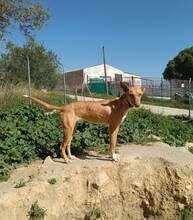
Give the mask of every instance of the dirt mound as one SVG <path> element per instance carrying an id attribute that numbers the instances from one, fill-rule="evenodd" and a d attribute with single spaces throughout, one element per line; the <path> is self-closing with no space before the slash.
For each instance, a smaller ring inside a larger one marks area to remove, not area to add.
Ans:
<path id="1" fill-rule="evenodd" d="M 156 219 L 180 219 L 178 212 L 193 203 L 193 155 L 188 152 L 185 148 L 173 148 L 161 143 L 155 143 L 151 146 L 138 146 L 131 145 L 119 147 L 119 153 L 122 159 L 119 163 L 113 162 L 109 157 L 101 156 L 92 153 L 76 159 L 73 163 L 66 165 L 61 159 L 53 160 L 47 158 L 43 164 L 39 161 L 27 167 L 21 167 L 13 172 L 9 181 L 0 184 L 0 207 L 1 219 L 8 220 L 29 219 L 28 213 L 32 204 L 38 201 L 39 206 L 46 210 L 45 220 L 74 220 L 93 219 L 102 216 L 98 219 L 125 220 L 131 219 L 141 220 L 147 219 L 151 220 Z M 50 179 L 55 180 L 55 184 L 51 184 Z"/>

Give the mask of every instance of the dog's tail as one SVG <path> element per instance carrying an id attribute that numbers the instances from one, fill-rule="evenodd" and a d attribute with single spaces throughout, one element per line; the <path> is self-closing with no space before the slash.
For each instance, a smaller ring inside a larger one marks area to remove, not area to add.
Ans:
<path id="1" fill-rule="evenodd" d="M 56 106 L 52 105 L 47 103 L 43 101 L 38 99 L 31 96 L 26 95 L 22 95 L 25 97 L 37 103 L 42 105 L 48 109 L 51 110 L 60 110 L 60 112 L 63 108 L 64 107 Z"/>

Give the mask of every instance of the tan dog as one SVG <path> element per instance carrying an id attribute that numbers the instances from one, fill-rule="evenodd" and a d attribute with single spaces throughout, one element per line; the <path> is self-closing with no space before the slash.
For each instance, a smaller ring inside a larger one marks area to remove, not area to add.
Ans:
<path id="1" fill-rule="evenodd" d="M 25 95 L 24 96 L 32 100 L 37 103 L 42 105 L 51 110 L 60 110 L 60 119 L 62 124 L 63 130 L 63 140 L 60 149 L 65 162 L 68 163 L 69 159 L 73 159 L 75 158 L 71 153 L 70 147 L 72 138 L 75 131 L 76 122 L 81 119 L 86 121 L 95 123 L 100 124 L 108 124 L 109 126 L 110 151 L 112 157 L 115 161 L 119 160 L 119 155 L 115 153 L 115 147 L 117 139 L 118 130 L 128 111 L 130 107 L 139 107 L 141 103 L 141 98 L 145 90 L 146 86 L 136 87 L 128 87 L 124 82 L 120 82 L 120 85 L 124 92 L 124 93 L 121 97 L 99 101 L 82 101 L 70 103 L 60 107 L 58 106 L 51 105 L 33 97 Z M 65 154 L 67 149 L 67 155 Z"/>

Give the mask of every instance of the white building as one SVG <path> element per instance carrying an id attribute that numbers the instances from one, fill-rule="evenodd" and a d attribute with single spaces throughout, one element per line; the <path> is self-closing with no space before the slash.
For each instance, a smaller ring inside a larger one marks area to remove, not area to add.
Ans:
<path id="1" fill-rule="evenodd" d="M 76 86 L 84 84 L 88 84 L 90 83 L 90 79 L 99 78 L 105 78 L 105 75 L 104 64 L 99 64 L 101 65 L 97 65 L 85 68 L 74 70 L 67 72 L 65 72 L 65 77 L 66 85 L 72 85 Z M 138 75 L 127 73 L 121 70 L 107 64 L 106 65 L 106 69 L 107 81 L 110 82 L 116 82 L 123 81 L 127 82 L 131 85 L 136 86 L 140 86 L 141 84 L 141 77 Z M 61 81 L 60 86 L 62 83 Z"/>

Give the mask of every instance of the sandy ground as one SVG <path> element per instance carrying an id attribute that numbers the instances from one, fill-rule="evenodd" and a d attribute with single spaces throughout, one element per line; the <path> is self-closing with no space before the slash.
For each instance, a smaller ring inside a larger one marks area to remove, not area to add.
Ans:
<path id="1" fill-rule="evenodd" d="M 118 147 L 121 160 L 118 162 L 113 162 L 109 156 L 98 155 L 94 152 L 77 157 L 73 162 L 65 165 L 61 158 L 52 159 L 48 156 L 45 161 L 36 161 L 29 165 L 20 167 L 13 171 L 10 178 L 7 182 L 0 183 L 0 212 L 3 220 L 9 220 L 28 219 L 27 214 L 32 204 L 36 201 L 47 210 L 46 220 L 60 220 L 64 219 L 71 220 L 83 220 L 88 219 L 92 220 L 96 218 L 86 218 L 86 213 L 99 207 L 105 211 L 105 217 L 100 219 L 121 220 L 136 219 L 134 220 L 157 219 L 161 220 L 170 219 L 178 219 L 176 212 L 192 203 L 193 199 L 193 155 L 184 147 L 177 148 L 171 147 L 161 142 L 157 142 L 143 146 L 130 144 Z M 56 180 L 56 184 L 52 186 L 48 181 L 53 178 Z M 26 184 L 18 188 L 15 187 L 22 181 Z"/>
<path id="2" fill-rule="evenodd" d="M 65 175 L 66 176 L 70 175 L 73 173 L 79 173 L 82 169 L 86 168 L 90 168 L 108 166 L 112 164 L 118 164 L 119 162 L 113 162 L 110 156 L 97 155 L 97 153 L 93 152 L 89 152 L 89 154 L 85 154 L 77 157 L 75 160 L 68 164 L 64 163 L 62 158 L 58 158 L 52 159 L 48 156 L 44 161 L 38 160 L 29 165 L 23 165 L 16 169 L 12 171 L 11 178 L 6 182 L 0 183 L 0 195 L 13 190 L 14 186 L 22 179 L 27 182 L 29 181 L 31 176 L 38 177 L 38 181 L 47 180 L 55 176 Z M 149 160 L 160 158 L 170 163 L 174 163 L 178 164 L 183 165 L 193 164 L 193 155 L 188 152 L 187 148 L 183 147 L 175 148 L 161 142 L 156 142 L 145 145 L 137 145 L 133 144 L 127 145 L 123 145 L 118 148 L 118 151 L 121 159 L 120 162 L 121 163 L 125 161 L 131 161 L 135 158 L 141 158 Z"/>

